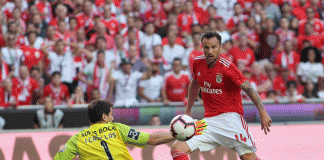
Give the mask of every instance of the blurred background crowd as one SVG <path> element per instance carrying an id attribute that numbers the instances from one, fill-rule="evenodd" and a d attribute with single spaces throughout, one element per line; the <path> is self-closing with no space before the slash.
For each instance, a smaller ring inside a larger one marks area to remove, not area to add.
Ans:
<path id="1" fill-rule="evenodd" d="M 96 99 L 104 99 L 112 102 L 117 106 L 130 106 L 141 103 L 160 102 L 167 104 L 171 102 L 186 102 L 187 91 L 191 78 L 192 63 L 195 57 L 203 54 L 200 39 L 203 32 L 210 31 L 218 32 L 222 37 L 222 42 L 221 54 L 227 57 L 238 67 L 254 86 L 263 100 L 275 100 L 286 99 L 292 102 L 302 102 L 307 98 L 324 98 L 324 72 L 323 68 L 324 40 L 324 0 L 180 0 L 25 0 L 0 0 L 1 13 L 0 18 L 0 74 L 0 106 L 10 108 L 15 106 L 44 104 L 63 105 L 84 104 Z M 247 96 L 242 91 L 242 99 L 249 100 Z"/>

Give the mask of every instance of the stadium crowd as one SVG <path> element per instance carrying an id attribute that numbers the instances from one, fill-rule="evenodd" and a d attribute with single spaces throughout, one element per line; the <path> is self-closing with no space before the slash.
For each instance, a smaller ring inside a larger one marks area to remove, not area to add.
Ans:
<path id="1" fill-rule="evenodd" d="M 50 96 L 55 105 L 61 105 L 84 104 L 96 99 L 103 99 L 113 102 L 117 106 L 129 106 L 143 102 L 186 102 L 187 90 L 191 77 L 191 68 L 194 58 L 203 54 L 200 40 L 201 34 L 207 31 L 216 31 L 222 36 L 222 47 L 220 52 L 227 57 L 238 67 L 254 86 L 263 100 L 268 99 L 276 100 L 281 99 L 287 99 L 292 102 L 301 102 L 306 98 L 324 98 L 324 72 L 323 68 L 324 60 L 322 56 L 324 52 L 324 0 L 174 0 L 30 0 L 0 0 L 1 15 L 0 40 L 0 106 L 4 107 L 25 105 L 42 104 L 45 98 Z M 249 99 L 242 91 L 242 99 Z"/>

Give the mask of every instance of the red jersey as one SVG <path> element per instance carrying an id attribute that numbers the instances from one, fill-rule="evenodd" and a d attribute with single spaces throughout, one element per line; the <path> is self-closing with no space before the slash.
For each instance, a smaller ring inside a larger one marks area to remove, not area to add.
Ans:
<path id="1" fill-rule="evenodd" d="M 76 15 L 77 23 L 77 29 L 82 28 L 88 27 L 90 23 L 93 23 L 93 20 L 94 14 L 93 14 L 90 16 L 87 15 L 82 12 Z"/>
<path id="2" fill-rule="evenodd" d="M 297 37 L 298 43 L 297 45 L 300 52 L 302 48 L 302 42 L 305 40 L 307 40 L 311 42 L 312 46 L 319 48 L 322 48 L 324 45 L 324 40 L 320 40 L 323 39 L 324 39 L 324 37 L 316 34 L 312 34 L 314 35 L 300 35 Z"/>
<path id="3" fill-rule="evenodd" d="M 324 31 L 324 27 L 323 23 L 320 19 L 316 19 L 316 18 L 312 21 L 311 22 L 312 26 L 313 24 L 314 33 L 319 34 L 323 33 Z M 299 26 L 299 30 L 298 30 L 300 35 L 305 34 L 305 26 L 308 21 L 309 20 L 304 19 L 306 20 L 301 20 L 299 24 L 300 24 Z"/>
<path id="4" fill-rule="evenodd" d="M 280 52 L 277 56 L 274 63 L 277 66 L 284 67 L 288 67 L 291 72 L 292 70 L 292 73 L 296 73 L 297 67 L 300 61 L 300 55 L 293 51 L 290 51 L 292 52 L 288 55 L 284 52 Z"/>
<path id="5" fill-rule="evenodd" d="M 159 22 L 159 26 L 156 27 L 161 27 L 165 25 L 167 22 L 167 16 L 165 12 L 162 9 L 156 12 L 154 12 L 151 10 L 146 11 L 143 15 L 144 23 L 150 22 L 154 22 L 156 20 L 160 21 Z"/>
<path id="6" fill-rule="evenodd" d="M 185 99 L 187 94 L 187 90 L 189 86 L 190 82 L 189 74 L 187 72 L 183 71 L 181 71 L 179 75 L 177 75 L 172 71 L 168 72 L 167 72 L 164 77 L 164 81 L 163 88 L 165 89 L 167 98 L 171 101 L 174 102 L 181 102 Z"/>
<path id="7" fill-rule="evenodd" d="M 189 60 L 189 65 L 190 73 L 193 73 L 193 64 L 194 60 L 197 56 L 201 56 L 205 54 L 204 53 L 202 50 L 197 50 L 193 49 L 189 55 L 188 62 Z"/>
<path id="8" fill-rule="evenodd" d="M 34 5 L 38 8 L 39 12 L 39 13 L 43 13 L 40 15 L 42 15 L 42 19 L 47 21 L 48 23 L 50 19 L 51 20 L 53 16 L 52 15 L 52 7 L 50 3 L 48 2 L 39 1 Z"/>
<path id="9" fill-rule="evenodd" d="M 262 74 L 258 77 L 254 76 L 252 76 L 249 80 L 250 82 L 255 84 L 256 88 L 257 87 L 264 84 L 265 82 L 269 80 L 270 79 L 266 76 Z M 261 99 L 264 100 L 267 98 L 267 93 L 266 91 L 264 92 L 259 93 Z"/>
<path id="10" fill-rule="evenodd" d="M 175 44 L 181 45 L 181 46 L 185 47 L 185 43 L 182 38 L 178 37 L 177 37 L 175 41 Z M 168 45 L 168 41 L 167 37 L 164 37 L 162 40 L 162 46 Z"/>
<path id="11" fill-rule="evenodd" d="M 240 14 L 242 15 L 237 16 L 239 17 L 235 16 L 232 16 L 227 22 L 227 28 L 228 30 L 233 28 L 237 25 L 236 24 L 240 22 L 240 21 L 247 22 L 247 21 L 249 17 L 246 15 Z"/>
<path id="12" fill-rule="evenodd" d="M 40 51 L 34 48 L 27 46 L 21 46 L 20 48 L 23 52 L 24 57 L 23 59 L 23 63 L 27 66 L 29 70 L 34 66 L 38 64 L 42 59 L 43 57 L 43 53 Z"/>
<path id="13" fill-rule="evenodd" d="M 193 13 L 189 15 L 188 13 L 184 12 L 185 13 L 180 14 L 177 19 L 177 24 L 182 32 L 187 31 L 189 33 L 191 33 L 191 27 L 193 24 L 197 24 L 199 23 L 199 19 L 198 15 L 194 12 Z"/>
<path id="14" fill-rule="evenodd" d="M 28 77 L 24 81 L 19 78 L 13 78 L 12 81 L 13 86 L 12 87 L 12 96 L 16 101 L 18 106 L 19 105 L 31 105 L 33 94 L 39 87 L 39 85 L 37 81 L 32 78 Z"/>
<path id="15" fill-rule="evenodd" d="M 0 84 L 6 79 L 9 73 L 9 66 L 3 61 L 1 62 L 0 63 L 2 63 L 0 69 Z M 9 98 L 8 100 L 7 96 L 5 92 L 5 88 L 4 87 L 0 87 L 0 107 L 3 106 L 5 107 L 9 105 Z"/>
<path id="16" fill-rule="evenodd" d="M 47 85 L 44 88 L 43 97 L 51 96 L 53 100 L 54 104 L 55 105 L 57 105 L 66 104 L 62 101 L 68 99 L 69 99 L 70 96 L 68 87 L 65 85 L 61 83 L 60 86 L 59 90 L 54 89 L 53 83 L 52 85 L 51 83 Z"/>
<path id="17" fill-rule="evenodd" d="M 240 63 L 242 63 L 246 66 L 244 67 L 250 67 L 255 60 L 255 56 L 254 51 L 250 48 L 248 48 L 244 51 L 242 50 L 238 47 L 234 46 L 229 52 L 233 57 L 233 61 L 236 66 Z"/>
<path id="18" fill-rule="evenodd" d="M 114 17 L 112 17 L 108 19 L 102 19 L 101 21 L 106 27 L 107 28 L 109 29 L 109 35 L 113 36 L 114 38 L 115 34 L 119 31 L 119 24 L 118 20 Z"/>
<path id="19" fill-rule="evenodd" d="M 280 76 L 278 76 L 274 79 L 273 84 L 273 90 L 276 91 L 280 91 L 280 96 L 285 96 L 286 94 L 287 89 L 286 85 L 286 81 Z M 288 80 L 294 80 L 294 77 L 290 76 L 289 75 Z"/>
<path id="20" fill-rule="evenodd" d="M 193 65 L 193 78 L 198 81 L 199 85 L 200 85 L 202 97 L 204 101 L 203 105 L 205 109 L 205 117 L 211 117 L 219 115 L 223 113 L 232 112 L 236 112 L 243 115 L 243 108 L 240 90 L 241 92 L 240 85 L 247 80 L 234 64 L 222 55 L 218 59 L 214 67 L 210 69 L 206 63 L 205 56 L 203 55 L 195 58 Z"/>
<path id="21" fill-rule="evenodd" d="M 109 50 L 113 48 L 115 46 L 114 39 L 113 37 L 107 34 L 105 34 L 104 38 L 105 36 L 107 46 L 107 50 Z M 96 32 L 95 34 L 93 34 L 90 38 L 88 42 L 88 45 L 92 44 L 94 45 L 96 41 L 96 39 L 98 35 Z"/>

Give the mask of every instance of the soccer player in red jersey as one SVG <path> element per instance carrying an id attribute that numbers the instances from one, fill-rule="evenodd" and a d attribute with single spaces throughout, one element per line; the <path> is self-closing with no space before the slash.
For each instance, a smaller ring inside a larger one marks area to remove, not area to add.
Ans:
<path id="1" fill-rule="evenodd" d="M 199 149 L 203 152 L 210 151 L 222 145 L 237 152 L 241 159 L 242 160 L 258 160 L 256 153 L 255 155 L 256 149 L 255 144 L 250 132 L 247 124 L 243 117 L 243 107 L 240 93 L 241 89 L 248 95 L 255 105 L 258 110 L 260 116 L 261 126 L 265 133 L 269 132 L 272 121 L 265 108 L 256 90 L 255 91 L 249 82 L 231 61 L 220 54 L 221 44 L 221 37 L 218 33 L 212 32 L 207 32 L 201 37 L 204 55 L 195 58 L 193 66 L 193 78 L 189 87 L 189 98 L 185 113 L 186 114 L 191 116 L 191 109 L 199 92 L 199 88 L 201 91 L 205 112 L 205 120 L 207 124 L 207 128 L 204 130 L 204 134 L 195 136 L 187 141 L 177 141 L 172 145 L 171 154 L 174 160 L 188 160 L 188 154 Z"/>

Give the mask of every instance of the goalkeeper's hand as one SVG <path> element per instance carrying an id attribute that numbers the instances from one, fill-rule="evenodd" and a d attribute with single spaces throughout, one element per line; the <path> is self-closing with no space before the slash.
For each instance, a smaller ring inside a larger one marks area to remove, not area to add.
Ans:
<path id="1" fill-rule="evenodd" d="M 207 122 L 206 124 L 205 119 L 201 119 L 203 120 L 195 120 L 195 122 L 196 130 L 195 135 L 201 135 L 205 133 L 203 132 L 207 127 Z"/>

